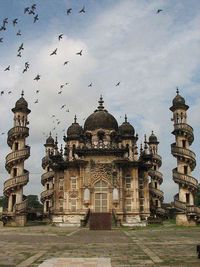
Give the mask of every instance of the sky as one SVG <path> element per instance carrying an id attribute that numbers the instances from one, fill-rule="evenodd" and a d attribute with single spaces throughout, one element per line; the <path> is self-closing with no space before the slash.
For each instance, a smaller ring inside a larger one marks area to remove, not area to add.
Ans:
<path id="1" fill-rule="evenodd" d="M 63 137 L 76 114 L 80 125 L 84 125 L 85 119 L 96 109 L 100 95 L 103 95 L 105 108 L 117 119 L 119 125 L 123 122 L 125 113 L 139 135 L 138 146 L 144 141 L 144 134 L 150 135 L 153 129 L 160 142 L 159 147 L 159 153 L 162 157 L 163 164 L 160 170 L 165 178 L 161 187 L 164 192 L 164 202 L 173 202 L 173 197 L 178 191 L 178 186 L 172 181 L 172 169 L 176 167 L 176 161 L 171 154 L 170 144 L 174 142 L 174 137 L 171 133 L 173 127 L 172 114 L 169 109 L 176 94 L 176 87 L 179 87 L 180 93 L 185 99 L 190 108 L 188 112 L 188 122 L 194 129 L 195 140 L 191 148 L 197 155 L 197 166 L 192 175 L 198 179 L 200 171 L 200 126 L 199 122 L 200 106 L 200 29 L 200 0 L 194 0 L 90 0 L 58 0 L 27 1 L 23 0 L 0 0 L 0 28 L 4 19 L 8 17 L 8 23 L 5 31 L 0 31 L 0 38 L 4 38 L 0 45 L 0 89 L 5 92 L 0 98 L 0 195 L 3 195 L 3 182 L 10 177 L 5 169 L 5 157 L 11 151 L 7 144 L 7 131 L 13 127 L 13 114 L 11 110 L 21 95 L 22 90 L 31 110 L 29 117 L 30 135 L 26 143 L 31 146 L 31 157 L 25 161 L 25 168 L 30 171 L 29 183 L 24 187 L 24 194 L 40 194 L 43 190 L 41 183 L 42 166 L 40 161 L 45 154 L 44 143 L 51 130 L 53 137 L 58 136 L 59 145 L 64 144 Z M 24 13 L 24 8 L 29 7 L 36 3 L 35 15 Z M 23 43 L 22 57 L 17 57 L 18 48 Z M 29 62 L 30 66 L 27 72 L 23 72 L 25 62 Z M 39 81 L 34 80 L 37 74 L 42 75 Z M 14 27 L 12 21 L 18 18 L 18 22 Z M 34 17 L 37 13 L 39 19 L 34 23 Z M 50 55 L 57 47 L 57 55 Z M 71 14 L 67 15 L 68 8 L 72 8 Z M 78 13 L 85 6 L 85 13 Z M 59 34 L 63 34 L 63 39 L 58 40 Z M 76 55 L 82 49 L 82 56 Z M 10 71 L 3 70 L 10 65 Z M 63 83 L 62 93 L 58 94 Z M 20 30 L 21 36 L 15 35 Z M 158 8 L 163 10 L 157 14 Z M 70 62 L 64 65 L 65 60 Z M 66 107 L 61 109 L 62 104 Z M 56 119 L 60 121 L 58 125 Z M 119 81 L 120 85 L 116 86 Z M 91 82 L 92 86 L 88 87 Z"/>

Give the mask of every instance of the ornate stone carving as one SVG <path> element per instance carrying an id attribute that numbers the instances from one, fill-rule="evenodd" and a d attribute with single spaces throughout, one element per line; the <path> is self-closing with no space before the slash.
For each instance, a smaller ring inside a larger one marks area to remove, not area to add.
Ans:
<path id="1" fill-rule="evenodd" d="M 91 171 L 92 182 L 100 179 L 104 179 L 108 181 L 110 183 L 112 183 L 112 177 L 113 179 L 112 170 L 112 164 L 108 163 L 99 163 L 95 164 L 91 164 L 91 166 L 90 173 Z"/>

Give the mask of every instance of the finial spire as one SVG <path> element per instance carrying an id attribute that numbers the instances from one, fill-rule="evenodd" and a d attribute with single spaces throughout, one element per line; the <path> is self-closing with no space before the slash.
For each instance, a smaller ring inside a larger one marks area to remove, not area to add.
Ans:
<path id="1" fill-rule="evenodd" d="M 51 137 L 51 130 L 49 134 Z"/>
<path id="2" fill-rule="evenodd" d="M 25 96 L 24 95 L 24 91 L 22 89 L 21 97 Z"/>
<path id="3" fill-rule="evenodd" d="M 74 119 L 74 123 L 78 122 L 77 121 L 77 116 L 75 115 Z"/>
<path id="4" fill-rule="evenodd" d="M 127 122 L 127 115 L 125 113 L 125 122 Z"/>
<path id="5" fill-rule="evenodd" d="M 100 95 L 100 100 L 98 101 L 99 103 L 98 110 L 103 110 L 104 108 L 103 103 L 104 103 L 102 95 Z"/>
<path id="6" fill-rule="evenodd" d="M 153 129 L 151 133 L 153 135 L 154 134 Z"/>
<path id="7" fill-rule="evenodd" d="M 176 93 L 179 94 L 179 89 L 180 88 L 176 87 Z"/>

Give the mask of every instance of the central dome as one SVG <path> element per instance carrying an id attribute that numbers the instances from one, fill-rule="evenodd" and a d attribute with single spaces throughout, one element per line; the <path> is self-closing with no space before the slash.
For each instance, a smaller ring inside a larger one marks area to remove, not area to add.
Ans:
<path id="1" fill-rule="evenodd" d="M 116 120 L 108 111 L 104 109 L 102 96 L 101 96 L 99 101 L 99 105 L 97 110 L 93 111 L 95 112 L 89 116 L 86 120 L 84 126 L 84 130 L 87 131 L 92 131 L 98 129 L 102 129 L 113 130 L 118 131 L 118 124 Z"/>

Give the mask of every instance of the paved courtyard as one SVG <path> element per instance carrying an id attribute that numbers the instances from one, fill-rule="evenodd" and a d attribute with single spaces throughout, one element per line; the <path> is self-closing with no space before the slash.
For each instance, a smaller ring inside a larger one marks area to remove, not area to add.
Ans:
<path id="1" fill-rule="evenodd" d="M 200 259 L 197 258 L 196 251 L 196 245 L 200 243 L 200 227 L 177 227 L 173 225 L 167 225 L 165 226 L 150 227 L 132 230 L 125 228 L 116 229 L 109 231 L 91 231 L 87 229 L 77 228 L 60 228 L 53 226 L 33 226 L 21 228 L 0 228 L 0 267 L 10 267 L 15 266 L 19 267 L 34 266 L 39 266 L 48 259 L 59 258 L 63 263 L 63 258 L 82 260 L 81 258 L 91 259 L 91 262 L 98 258 L 110 259 L 112 267 L 127 266 L 200 266 Z M 85 266 L 95 266 L 89 264 Z M 63 264 L 66 267 L 71 266 Z"/>

